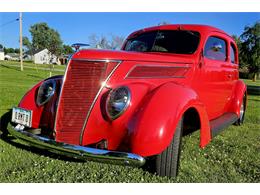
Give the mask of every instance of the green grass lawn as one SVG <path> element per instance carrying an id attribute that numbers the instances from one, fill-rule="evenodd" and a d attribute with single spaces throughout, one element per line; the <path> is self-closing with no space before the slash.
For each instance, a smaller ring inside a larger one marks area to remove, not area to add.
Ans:
<path id="1" fill-rule="evenodd" d="M 260 86 L 260 80 L 259 79 L 254 82 L 252 80 L 248 79 L 243 79 L 243 81 L 247 84 L 245 85 L 256 86 Z"/>
<path id="2" fill-rule="evenodd" d="M 205 149 L 199 148 L 199 131 L 183 138 L 183 143 L 179 176 L 175 179 L 170 179 L 166 177 L 159 177 L 140 168 L 135 168 L 124 166 L 106 164 L 91 162 L 82 162 L 53 155 L 29 147 L 23 144 L 21 145 L 22 141 L 15 139 L 8 141 L 0 140 L 0 182 L 260 182 L 260 96 L 248 96 L 248 107 L 244 126 L 231 126 L 216 137 L 212 141 Z M 27 69 L 23 72 L 20 72 L 18 67 L 14 67 L 0 66 L 0 117 L 13 106 L 17 105 L 24 93 L 36 83 L 50 74 L 46 71 L 42 70 Z M 60 72 L 55 72 L 55 74 L 60 74 Z"/>

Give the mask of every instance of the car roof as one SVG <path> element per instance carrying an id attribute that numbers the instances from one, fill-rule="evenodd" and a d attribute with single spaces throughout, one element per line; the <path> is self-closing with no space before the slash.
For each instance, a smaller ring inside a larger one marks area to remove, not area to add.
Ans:
<path id="1" fill-rule="evenodd" d="M 208 32 L 218 32 L 224 34 L 232 39 L 233 39 L 232 37 L 222 30 L 212 26 L 207 25 L 195 24 L 170 24 L 168 25 L 162 25 L 145 28 L 140 30 L 136 31 L 129 35 L 129 37 L 131 37 L 141 33 L 146 32 L 157 30 L 178 30 L 176 29 L 182 30 L 186 30 L 197 31 L 201 33 L 203 32 L 207 33 Z"/>

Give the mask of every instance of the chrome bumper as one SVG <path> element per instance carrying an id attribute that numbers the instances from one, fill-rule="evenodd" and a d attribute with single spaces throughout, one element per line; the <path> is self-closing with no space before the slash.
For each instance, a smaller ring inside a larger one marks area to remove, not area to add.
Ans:
<path id="1" fill-rule="evenodd" d="M 127 165 L 136 166 L 138 167 L 144 165 L 145 159 L 141 156 L 135 154 L 115 151 L 104 150 L 81 146 L 68 144 L 60 142 L 56 142 L 56 141 L 21 130 L 15 128 L 10 124 L 8 124 L 8 129 L 9 133 L 15 137 L 25 141 L 37 148 L 43 149 L 51 152 L 57 154 L 84 160 L 96 161 L 101 162 L 114 164 Z"/>

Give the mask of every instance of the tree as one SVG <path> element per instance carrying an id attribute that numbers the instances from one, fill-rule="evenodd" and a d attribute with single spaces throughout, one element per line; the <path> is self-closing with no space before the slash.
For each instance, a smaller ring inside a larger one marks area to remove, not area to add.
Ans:
<path id="1" fill-rule="evenodd" d="M 90 35 L 88 39 L 89 39 L 89 42 L 92 47 L 97 48 L 99 40 L 99 37 L 95 34 L 91 34 L 93 35 Z"/>
<path id="2" fill-rule="evenodd" d="M 74 51 L 71 46 L 67 45 L 64 44 L 63 47 L 63 54 L 67 54 L 66 55 L 74 53 Z"/>
<path id="3" fill-rule="evenodd" d="M 239 36 L 233 35 L 232 36 L 236 43 L 238 48 L 239 60 L 239 67 L 243 68 L 248 66 L 247 61 L 246 63 L 245 57 L 241 49 L 242 47 L 242 42 Z"/>
<path id="4" fill-rule="evenodd" d="M 19 48 L 15 48 L 14 51 L 14 53 L 20 53 L 20 49 Z"/>
<path id="5" fill-rule="evenodd" d="M 92 46 L 93 47 L 101 49 L 107 49 L 116 50 L 120 49 L 124 41 L 124 38 L 120 36 L 115 35 L 111 35 L 111 39 L 109 41 L 107 37 L 103 36 L 100 37 L 95 34 L 91 34 L 93 35 L 89 36 L 89 41 Z"/>
<path id="6" fill-rule="evenodd" d="M 4 53 L 15 53 L 15 49 L 13 48 L 8 48 L 4 47 Z"/>
<path id="7" fill-rule="evenodd" d="M 240 37 L 242 43 L 241 44 L 241 53 L 243 56 L 243 57 L 248 65 L 249 72 L 253 74 L 253 81 L 256 81 L 256 77 L 260 70 L 260 22 L 256 22 L 253 26 L 246 26 L 244 29 L 244 31 Z"/>
<path id="8" fill-rule="evenodd" d="M 3 45 L 1 43 L 0 45 L 0 49 L 3 49 Z"/>
<path id="9" fill-rule="evenodd" d="M 120 36 L 118 36 L 112 35 L 112 39 L 111 44 L 112 49 L 117 50 L 121 49 L 122 46 L 124 42 L 124 37 Z"/>
<path id="10" fill-rule="evenodd" d="M 23 46 L 25 46 L 28 52 L 32 55 L 33 51 L 32 44 L 28 38 L 29 37 L 25 37 L 21 38 L 23 39 Z"/>
<path id="11" fill-rule="evenodd" d="M 102 36 L 100 37 L 95 34 L 93 34 L 89 36 L 89 40 L 91 45 L 93 46 L 91 47 L 102 49 L 112 49 L 106 37 Z"/>
<path id="12" fill-rule="evenodd" d="M 33 50 L 39 50 L 47 48 L 52 54 L 59 55 L 62 53 L 62 41 L 60 37 L 60 34 L 55 30 L 51 28 L 46 24 L 48 23 L 38 23 L 31 26 L 29 31 L 30 31 L 32 38 L 32 46 Z"/>
<path id="13" fill-rule="evenodd" d="M 109 43 L 109 42 L 106 37 L 102 36 L 99 43 L 98 42 L 98 47 L 104 49 L 112 49 L 110 44 Z"/>

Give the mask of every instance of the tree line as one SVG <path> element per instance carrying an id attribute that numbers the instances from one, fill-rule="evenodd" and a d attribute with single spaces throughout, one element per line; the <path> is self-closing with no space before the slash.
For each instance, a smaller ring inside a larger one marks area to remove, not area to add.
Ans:
<path id="1" fill-rule="evenodd" d="M 8 48 L 4 47 L 1 43 L 0 45 L 0 50 L 3 50 L 5 54 L 6 53 L 19 53 L 20 51 L 20 49 L 18 48 Z"/>
<path id="2" fill-rule="evenodd" d="M 253 81 L 256 81 L 257 75 L 259 75 L 260 71 L 260 23 L 258 20 L 254 25 L 250 26 L 245 26 L 243 33 L 239 36 L 232 35 L 237 44 L 239 52 L 239 60 L 240 70 L 243 69 L 253 76 L 251 76 Z"/>

